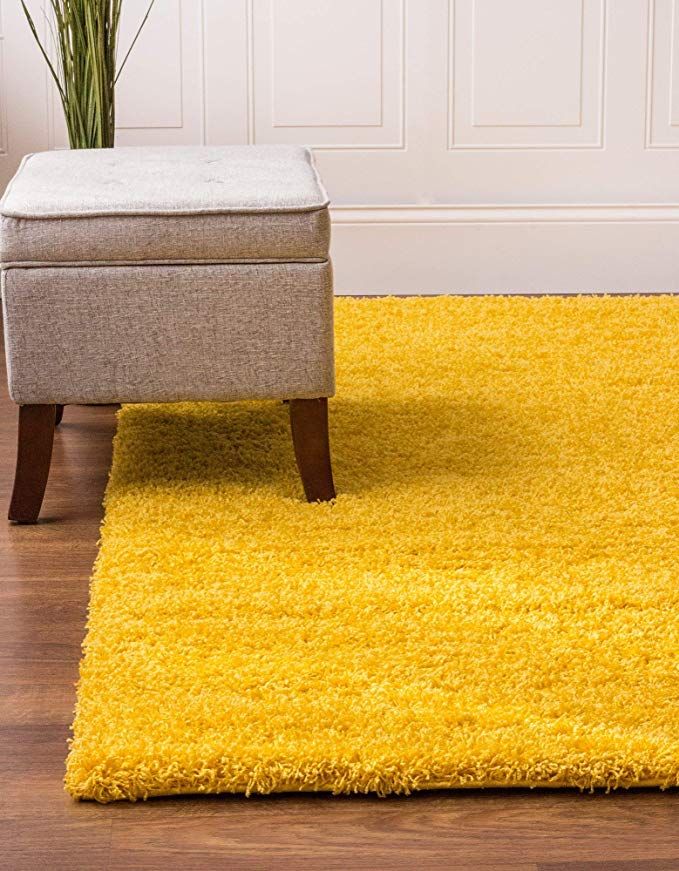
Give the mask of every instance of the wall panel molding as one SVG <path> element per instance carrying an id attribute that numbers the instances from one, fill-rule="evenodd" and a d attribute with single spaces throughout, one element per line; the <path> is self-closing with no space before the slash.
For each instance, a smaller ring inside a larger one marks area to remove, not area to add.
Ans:
<path id="1" fill-rule="evenodd" d="M 202 126 L 202 142 L 211 145 L 246 142 L 250 140 L 251 107 L 249 73 L 251 0 L 201 0 L 202 12 L 201 20 Z"/>
<path id="2" fill-rule="evenodd" d="M 675 252 L 679 244 L 679 205 L 646 204 L 599 206 L 575 205 L 548 206 L 523 204 L 498 206 L 350 206 L 333 208 L 333 254 L 337 294 L 391 294 L 636 293 L 675 292 L 679 288 Z"/>
<path id="3" fill-rule="evenodd" d="M 568 204 L 549 205 L 539 204 L 474 204 L 422 205 L 403 204 L 399 205 L 339 205 L 331 207 L 333 222 L 337 224 L 363 224 L 380 225 L 399 224 L 409 226 L 433 224 L 477 224 L 500 223 L 525 224 L 554 223 L 679 223 L 679 204 L 648 203 L 644 204 Z"/>
<path id="4" fill-rule="evenodd" d="M 383 127 L 385 111 L 384 64 L 385 32 L 385 15 L 384 0 L 343 0 L 342 5 L 317 3 L 310 8 L 304 0 L 274 0 L 271 5 L 271 50 L 272 98 L 271 123 L 274 128 L 328 128 Z M 322 24 L 322 33 L 314 32 L 310 25 L 312 16 Z"/>
<path id="5" fill-rule="evenodd" d="M 408 0 L 349 0 L 339 5 L 333 0 L 316 0 L 311 4 L 306 0 L 248 0 L 248 129 L 250 143 L 278 142 L 310 144 L 320 150 L 403 150 L 406 146 L 406 85 L 405 54 Z"/>
<path id="6" fill-rule="evenodd" d="M 183 84 L 185 77 L 185 67 L 182 13 L 183 0 L 164 0 L 164 15 L 149 19 L 122 73 L 118 87 L 117 130 L 150 129 L 179 130 L 184 127 L 184 103 Z M 127 0 L 121 24 L 120 41 L 122 51 L 126 50 L 138 26 L 139 17 L 144 14 L 144 0 Z M 144 88 L 139 88 L 139 82 L 144 82 Z"/>
<path id="7" fill-rule="evenodd" d="M 448 149 L 599 149 L 603 147 L 607 0 L 561 0 L 547 5 L 541 0 L 448 0 Z"/>
<path id="8" fill-rule="evenodd" d="M 203 143 L 205 139 L 205 49 L 204 30 L 205 0 L 164 0 L 162 16 L 155 5 L 120 81 L 120 100 L 118 113 L 117 140 L 118 144 L 178 144 Z M 125 0 L 127 45 L 146 9 L 146 0 Z M 146 90 L 139 89 L 139 82 L 145 82 Z"/>
<path id="9" fill-rule="evenodd" d="M 675 0 L 648 0 L 648 39 L 646 148 L 670 149 L 679 148 L 679 3 Z"/>
<path id="10" fill-rule="evenodd" d="M 6 156 L 8 152 L 7 132 L 7 101 L 6 84 L 5 63 L 4 40 L 5 42 L 3 0 L 0 0 L 0 156 Z"/>

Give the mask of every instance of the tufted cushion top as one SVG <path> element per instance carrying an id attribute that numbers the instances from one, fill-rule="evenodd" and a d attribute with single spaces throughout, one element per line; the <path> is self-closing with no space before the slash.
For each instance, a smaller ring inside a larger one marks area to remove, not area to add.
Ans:
<path id="1" fill-rule="evenodd" d="M 202 262 L 320 260 L 327 258 L 329 240 L 328 199 L 308 149 L 295 146 L 226 146 L 222 147 L 178 147 L 124 148 L 42 152 L 25 158 L 0 203 L 0 259 L 4 266 L 70 263 Z"/>

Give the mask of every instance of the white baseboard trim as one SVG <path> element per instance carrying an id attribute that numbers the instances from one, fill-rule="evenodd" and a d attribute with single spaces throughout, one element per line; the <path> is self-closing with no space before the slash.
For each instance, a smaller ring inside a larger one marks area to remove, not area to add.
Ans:
<path id="1" fill-rule="evenodd" d="M 333 247 L 337 292 L 341 294 L 530 293 L 561 293 L 594 292 L 623 293 L 675 292 L 679 290 L 679 205 L 669 204 L 580 205 L 519 205 L 449 206 L 407 205 L 333 206 Z"/>

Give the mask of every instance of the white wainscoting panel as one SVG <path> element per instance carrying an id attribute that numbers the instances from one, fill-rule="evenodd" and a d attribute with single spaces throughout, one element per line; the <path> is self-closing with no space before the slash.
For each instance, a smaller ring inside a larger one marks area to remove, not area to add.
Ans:
<path id="1" fill-rule="evenodd" d="M 0 155 L 5 156 L 8 150 L 7 137 L 7 106 L 6 83 L 4 49 L 5 41 L 3 21 L 3 0 L 0 0 Z"/>
<path id="2" fill-rule="evenodd" d="M 676 252 L 679 247 L 679 206 L 634 206 L 607 207 L 563 206 L 547 207 L 412 207 L 334 208 L 333 223 L 336 289 L 339 294 L 391 294 L 395 287 L 402 294 L 489 293 L 642 293 L 678 291 L 679 287 Z"/>
<path id="3" fill-rule="evenodd" d="M 679 147 L 679 5 L 677 0 L 650 0 L 649 27 L 649 118 L 647 144 L 649 148 Z"/>
<path id="4" fill-rule="evenodd" d="M 253 18 L 251 38 L 253 141 L 260 143 L 275 142 L 311 144 L 320 148 L 403 148 L 404 92 L 404 52 L 405 0 L 288 0 L 253 0 Z"/>
<path id="5" fill-rule="evenodd" d="M 251 0 L 202 0 L 203 24 L 203 94 L 204 132 L 205 144 L 243 143 L 250 140 L 251 71 L 250 48 Z"/>
<path id="6" fill-rule="evenodd" d="M 143 30 L 121 74 L 117 95 L 117 125 L 119 129 L 168 129 L 177 130 L 183 128 L 183 106 L 182 77 L 184 69 L 184 58 L 182 32 L 182 0 L 164 0 L 165 15 L 154 17 Z M 120 34 L 121 55 L 127 51 L 143 17 L 147 4 L 146 0 L 124 0 Z"/>
<path id="7" fill-rule="evenodd" d="M 450 126 L 449 147 L 523 148 L 530 147 L 600 147 L 602 139 L 605 0 L 450 0 Z"/>
<path id="8" fill-rule="evenodd" d="M 376 293 L 646 291 L 679 289 L 679 0 L 158 0 L 119 82 L 117 144 L 297 143 L 311 145 L 333 202 L 333 250 L 338 292 Z M 67 146 L 60 102 L 16 0 L 0 0 L 0 188 L 5 184 L 26 152 Z M 148 0 L 125 0 L 120 51 L 124 52 L 147 7 Z M 28 0 L 29 7 L 47 36 L 42 0 Z"/>
<path id="9" fill-rule="evenodd" d="M 204 76 L 203 5 L 201 0 L 155 0 L 162 14 L 155 7 L 120 78 L 117 112 L 117 142 L 122 145 L 143 144 L 181 144 L 202 143 L 204 136 Z M 121 53 L 122 57 L 148 6 L 147 0 L 125 0 L 121 32 Z"/>
<path id="10" fill-rule="evenodd" d="M 330 0 L 318 0 L 310 10 L 305 0 L 276 0 L 271 5 L 271 34 L 272 126 L 277 128 L 350 127 L 381 127 L 383 122 L 383 105 L 382 51 L 384 30 L 382 0 L 345 0 L 340 4 Z"/>
<path id="11" fill-rule="evenodd" d="M 584 0 L 555 4 L 537 0 L 515 0 L 511 5 L 504 0 L 474 0 L 472 5 L 471 76 L 472 126 L 477 127 L 575 127 L 581 124 L 582 71 L 585 16 Z"/>

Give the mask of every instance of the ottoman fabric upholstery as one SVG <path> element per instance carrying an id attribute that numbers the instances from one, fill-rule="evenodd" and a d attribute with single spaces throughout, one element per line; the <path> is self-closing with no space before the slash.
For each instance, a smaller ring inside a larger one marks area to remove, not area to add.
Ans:
<path id="1" fill-rule="evenodd" d="M 307 149 L 287 146 L 235 146 L 223 148 L 130 148 L 52 152 L 29 155 L 8 187 L 1 204 L 0 261 L 4 264 L 40 265 L 44 263 L 209 262 L 299 260 L 324 261 L 328 256 L 329 238 L 328 199 Z"/>
<path id="2" fill-rule="evenodd" d="M 226 400 L 330 396 L 334 391 L 333 360 L 332 280 L 330 264 L 280 264 L 228 264 L 177 266 L 60 267 L 6 270 L 3 279 L 9 388 L 14 401 L 22 404 L 61 403 L 168 402 L 186 400 Z"/>
<path id="3" fill-rule="evenodd" d="M 327 208 L 296 213 L 225 213 L 218 215 L 183 215 L 95 216 L 87 218 L 51 218 L 33 219 L 0 217 L 0 255 L 5 266 L 24 266 L 94 264 L 112 265 L 142 263 L 160 264 L 175 263 L 274 262 L 278 261 L 323 262 L 328 256 L 330 226 Z"/>
<path id="4" fill-rule="evenodd" d="M 10 393 L 19 404 L 132 402 L 326 397 L 334 393 L 331 267 L 328 258 L 329 236 L 328 200 L 308 149 L 286 146 L 131 148 L 40 153 L 26 158 L 0 203 L 2 287 Z"/>

